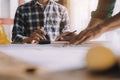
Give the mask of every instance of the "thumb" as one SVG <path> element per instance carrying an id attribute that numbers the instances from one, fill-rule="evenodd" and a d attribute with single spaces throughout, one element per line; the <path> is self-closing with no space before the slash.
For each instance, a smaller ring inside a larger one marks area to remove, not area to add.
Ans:
<path id="1" fill-rule="evenodd" d="M 40 30 L 44 33 L 42 34 L 46 35 L 46 33 L 43 26 L 42 28 L 41 26 Z"/>

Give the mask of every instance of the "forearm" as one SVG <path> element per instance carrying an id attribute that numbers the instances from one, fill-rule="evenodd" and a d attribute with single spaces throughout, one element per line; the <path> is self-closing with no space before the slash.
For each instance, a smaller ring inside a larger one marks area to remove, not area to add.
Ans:
<path id="1" fill-rule="evenodd" d="M 116 1 L 117 0 L 99 0 L 98 5 L 96 11 L 92 12 L 92 18 L 106 19 L 110 18 L 112 15 Z"/>
<path id="2" fill-rule="evenodd" d="M 105 32 L 116 29 L 120 28 L 120 11 L 119 13 L 112 17 L 102 23 L 99 27 L 102 27 L 100 28 L 104 31 L 102 32 Z"/>
<path id="3" fill-rule="evenodd" d="M 22 36 L 24 35 L 17 34 L 17 35 L 12 37 L 13 44 L 14 43 L 23 43 L 24 39 L 25 39 L 29 38 L 26 36 Z"/>
<path id="4" fill-rule="evenodd" d="M 107 19 L 111 18 L 112 16 L 113 11 L 116 0 L 99 0 L 98 5 L 96 11 L 93 11 L 91 14 L 91 19 L 88 25 L 88 29 L 90 27 L 94 27 L 102 23 L 103 22 Z"/>
<path id="5" fill-rule="evenodd" d="M 102 23 L 104 20 L 97 18 L 91 18 L 91 19 L 87 27 L 88 28 L 94 27 Z"/>

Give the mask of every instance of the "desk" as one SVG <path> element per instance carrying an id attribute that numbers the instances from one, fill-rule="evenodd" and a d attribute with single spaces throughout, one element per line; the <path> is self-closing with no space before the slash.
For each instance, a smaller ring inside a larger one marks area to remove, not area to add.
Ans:
<path id="1" fill-rule="evenodd" d="M 64 46 L 60 44 L 59 45 L 53 44 L 47 45 L 43 45 L 27 44 L 11 44 L 13 45 L 0 46 L 0 51 L 1 51 L 7 54 L 8 55 L 12 56 L 27 62 L 31 64 L 39 66 L 45 68 L 46 70 L 54 72 L 63 70 L 63 71 L 68 69 L 81 68 L 85 66 L 85 58 L 86 52 L 88 48 L 89 46 L 90 48 L 90 45 L 76 46 L 77 47 L 73 46 L 69 47 L 70 46 Z"/>
<path id="2" fill-rule="evenodd" d="M 62 72 L 52 74 L 50 77 L 51 79 L 49 80 L 120 80 L 120 72 L 115 72 L 106 74 L 96 75 L 91 74 L 87 69 L 77 69 L 79 70 L 74 70 Z"/>
<path id="3" fill-rule="evenodd" d="M 22 64 L 25 62 L 28 64 L 26 65 L 25 63 L 26 67 L 28 65 L 33 66 L 33 65 L 38 68 L 42 68 L 47 71 L 44 72 L 48 72 L 48 73 L 41 77 L 41 70 L 38 69 L 38 73 L 35 75 L 30 75 L 24 76 L 25 74 L 21 76 L 19 77 L 21 78 L 15 77 L 19 75 L 12 75 L 12 77 L 11 79 L 11 75 L 5 75 L 1 73 L 0 74 L 0 80 L 42 80 L 40 79 L 45 80 L 107 80 L 120 79 L 120 77 L 116 75 L 112 77 L 113 76 L 100 76 L 96 77 L 95 75 L 90 75 L 86 68 L 85 67 L 85 58 L 87 50 L 93 45 L 86 44 L 88 45 L 72 46 L 54 45 L 52 44 L 48 45 L 44 45 L 26 44 L 12 44 L 10 45 L 0 46 L 0 51 L 4 52 L 6 56 L 7 55 L 14 57 L 23 61 Z M 8 78 L 9 79 L 4 78 L 7 76 Z M 14 71 L 14 68 L 13 69 Z M 16 70 L 17 72 L 17 69 Z M 7 74 L 7 71 L 6 72 Z"/>

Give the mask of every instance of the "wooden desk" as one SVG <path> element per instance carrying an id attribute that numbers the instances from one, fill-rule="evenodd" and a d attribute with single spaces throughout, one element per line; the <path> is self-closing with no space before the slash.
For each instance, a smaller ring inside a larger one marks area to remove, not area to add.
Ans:
<path id="1" fill-rule="evenodd" d="M 63 72 L 57 73 L 52 74 L 52 79 L 49 80 L 120 80 L 120 72 L 113 72 L 104 74 L 94 75 L 90 73 L 87 69 L 81 69 L 79 70 L 75 70 Z"/>
<path id="2" fill-rule="evenodd" d="M 109 74 L 103 75 L 105 74 L 99 75 L 91 75 L 88 71 L 88 70 L 83 67 L 83 68 L 78 69 L 74 69 L 62 71 L 56 72 L 50 72 L 43 69 L 40 68 L 42 67 L 32 64 L 36 62 L 34 56 L 35 55 L 37 56 L 44 55 L 40 52 L 44 51 L 43 49 L 47 50 L 46 49 L 46 47 L 48 52 L 53 49 L 58 50 L 54 52 L 59 56 L 57 57 L 63 57 L 64 60 L 64 57 L 65 56 L 69 54 L 67 54 L 63 53 L 65 55 L 63 56 L 61 56 L 59 55 L 63 52 L 68 52 L 65 50 L 69 50 L 73 53 L 77 55 L 74 55 L 70 54 L 72 56 L 71 59 L 74 57 L 74 59 L 77 59 L 77 56 L 79 56 L 79 51 L 81 52 L 80 54 L 83 54 L 81 58 L 79 60 L 82 60 L 84 53 L 85 53 L 84 50 L 86 51 L 91 45 L 87 45 L 76 47 L 64 47 L 64 48 L 58 45 L 54 45 L 53 48 L 49 48 L 51 47 L 49 46 L 42 45 L 42 47 L 39 45 L 8 45 L 4 46 L 0 46 L 0 51 L 7 52 L 4 54 L 5 53 L 0 53 L 0 80 L 118 80 L 120 79 L 119 72 L 114 72 Z M 28 58 L 30 56 L 25 56 L 28 54 L 29 54 L 34 57 L 32 57 L 30 58 L 34 58 L 33 61 L 34 62 L 30 64 L 30 62 L 23 58 Z M 32 49 L 35 51 L 30 54 L 26 52 L 31 52 Z M 84 63 L 81 62 L 80 65 L 83 66 L 84 66 Z M 24 60 L 24 61 L 19 60 L 20 58 Z M 19 54 L 24 54 L 22 55 L 24 56 L 20 57 L 21 55 Z M 27 50 L 23 52 L 24 49 L 26 49 Z M 14 55 L 13 52 L 15 51 L 16 51 Z M 69 58 L 65 57 L 68 59 L 70 59 Z M 68 62 L 72 63 L 71 61 Z M 51 55 L 49 54 L 48 54 L 49 56 Z M 75 61 L 76 63 L 77 61 L 77 60 Z M 26 51 L 29 50 L 31 51 Z M 12 56 L 7 56 L 10 55 Z M 10 57 L 13 56 L 15 57 Z M 35 68 L 35 72 L 34 70 Z M 39 54 L 41 55 L 38 55 Z M 17 58 L 19 59 L 16 59 Z"/>

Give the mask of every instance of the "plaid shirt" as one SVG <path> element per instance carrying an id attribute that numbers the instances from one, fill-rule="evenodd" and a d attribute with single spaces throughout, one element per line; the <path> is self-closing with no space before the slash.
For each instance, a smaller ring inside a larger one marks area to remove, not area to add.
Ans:
<path id="1" fill-rule="evenodd" d="M 14 25 L 12 33 L 12 38 L 13 42 L 22 42 L 23 39 L 27 37 L 31 37 L 29 36 L 36 30 L 42 28 L 40 27 L 44 27 L 45 32 L 46 32 L 49 37 L 51 41 L 54 41 L 58 35 L 62 33 L 63 32 L 69 31 L 70 30 L 69 27 L 70 27 L 69 23 L 69 19 L 67 11 L 65 7 L 59 4 L 52 0 L 49 0 L 48 4 L 47 5 L 44 10 L 44 8 L 42 4 L 40 4 L 37 0 L 33 0 L 23 5 L 19 6 L 16 12 L 15 18 L 14 21 Z"/>

